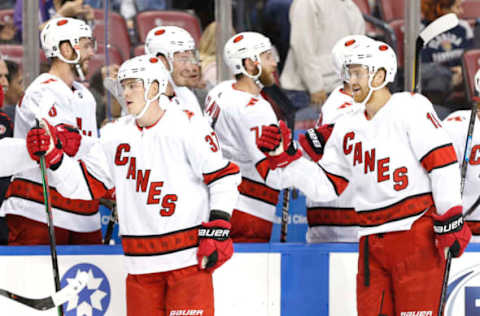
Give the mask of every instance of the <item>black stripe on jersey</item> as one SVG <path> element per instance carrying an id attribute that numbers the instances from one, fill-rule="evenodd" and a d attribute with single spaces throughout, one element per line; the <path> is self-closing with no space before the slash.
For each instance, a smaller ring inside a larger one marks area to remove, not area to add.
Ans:
<path id="1" fill-rule="evenodd" d="M 52 208 L 68 213 L 83 216 L 93 216 L 97 214 L 98 212 L 90 214 L 80 213 L 82 212 L 77 212 L 70 210 L 66 210 L 66 209 L 55 206 L 52 206 Z M 10 198 L 18 198 L 23 200 L 27 200 L 29 201 L 40 205 L 42 206 L 46 205 L 42 202 L 41 202 L 28 198 L 22 196 L 18 196 L 18 195 L 13 194 L 4 200 L 5 201 Z"/>
<path id="2" fill-rule="evenodd" d="M 229 161 L 228 161 L 226 165 L 223 167 L 215 171 L 207 173 L 203 173 L 203 177 L 217 173 L 232 166 L 233 165 L 238 168 L 236 165 Z M 216 181 L 228 176 L 229 176 L 241 173 L 240 172 L 239 170 L 236 172 L 227 173 L 225 174 L 215 178 L 208 183 L 207 185 L 210 185 Z"/>
<path id="3" fill-rule="evenodd" d="M 457 163 L 457 160 L 450 162 L 443 165 L 440 165 L 431 169 L 429 173 L 434 170 L 436 169 L 440 169 L 456 163 Z"/>
<path id="4" fill-rule="evenodd" d="M 396 205 L 400 204 L 409 199 L 425 196 L 430 195 L 432 195 L 432 192 L 428 192 L 426 193 L 422 193 L 409 196 L 401 200 L 387 206 L 376 209 L 367 210 L 358 212 L 359 214 L 380 211 L 390 208 L 394 207 Z M 413 214 L 396 219 L 392 220 L 387 220 L 382 224 L 381 225 L 406 219 L 412 217 L 416 216 L 428 210 L 428 206 L 427 208 L 422 208 L 417 212 Z M 378 224 L 370 225 L 364 225 L 360 224 L 361 227 L 372 227 L 379 226 Z"/>
<path id="5" fill-rule="evenodd" d="M 76 212 L 72 210 L 68 210 L 57 206 L 51 206 L 54 208 L 63 211 L 67 213 L 84 216 L 91 216 L 97 214 L 98 212 L 90 214 L 80 213 L 82 212 Z M 11 194 L 9 197 L 5 199 L 5 201 L 9 198 L 12 197 L 30 201 L 38 204 L 44 206 L 44 202 L 40 202 L 33 199 L 27 198 L 26 197 L 15 194 Z M 42 186 L 42 183 L 40 183 L 27 179 L 18 177 L 13 180 L 19 180 L 23 181 L 40 186 Z M 55 188 L 51 187 L 49 187 L 49 189 L 58 193 Z"/>
<path id="6" fill-rule="evenodd" d="M 331 175 L 339 178 L 342 179 L 348 183 L 350 182 L 345 178 L 344 177 L 327 172 L 323 167 L 318 164 L 317 164 L 322 170 L 325 174 L 326 178 L 329 180 L 333 187 L 337 196 L 341 196 L 340 195 L 343 191 L 339 193 L 336 184 L 332 181 L 328 175 L 329 174 Z"/>
<path id="7" fill-rule="evenodd" d="M 276 206 L 276 204 L 273 204 L 267 201 L 251 195 L 239 192 L 239 195 L 243 195 L 244 196 L 261 202 L 274 206 Z"/>
<path id="8" fill-rule="evenodd" d="M 420 160 L 420 164 L 421 163 L 423 167 L 423 164 L 424 160 L 432 153 L 435 151 L 443 148 L 452 147 L 453 151 L 455 152 L 454 148 L 452 143 L 447 143 L 449 144 L 445 144 L 432 149 L 425 154 Z M 455 159 L 454 161 L 451 161 L 444 164 L 433 167 L 431 170 L 427 170 L 428 173 L 436 169 L 440 169 L 447 166 L 451 165 L 457 162 L 458 160 Z"/>
<path id="9" fill-rule="evenodd" d="M 124 238 L 128 238 L 133 239 L 137 238 L 141 239 L 150 238 L 159 238 L 187 231 L 198 229 L 202 226 L 200 225 L 192 227 L 183 229 L 167 233 L 158 235 L 146 235 L 142 236 L 138 235 L 122 235 L 119 237 Z M 145 257 L 158 256 L 165 255 L 193 248 L 198 247 L 198 241 L 195 245 L 184 247 L 169 251 L 165 251 L 156 253 L 140 254 L 136 254 L 128 253 L 124 251 L 124 255 L 126 256 L 133 257 Z"/>
<path id="10" fill-rule="evenodd" d="M 110 190 L 106 188 L 105 184 L 90 173 L 87 168 L 86 165 L 82 165 L 82 161 L 79 161 L 80 168 L 86 184 L 87 186 L 92 200 L 94 200 L 96 199 L 91 187 L 90 188 L 90 183 L 88 180 L 87 173 L 91 178 L 93 179 L 102 185 L 105 191 L 106 192 Z M 87 174 L 86 174 L 85 174 L 86 171 Z"/>

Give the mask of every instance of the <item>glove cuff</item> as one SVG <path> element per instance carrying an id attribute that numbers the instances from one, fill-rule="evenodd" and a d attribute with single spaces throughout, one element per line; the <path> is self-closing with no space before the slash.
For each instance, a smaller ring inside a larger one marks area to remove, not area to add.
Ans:
<path id="1" fill-rule="evenodd" d="M 209 218 L 209 221 L 220 220 L 224 220 L 228 222 L 230 221 L 231 215 L 228 213 L 224 211 L 218 210 L 211 210 Z"/>
<path id="2" fill-rule="evenodd" d="M 441 215 L 433 215 L 434 223 L 434 229 L 435 233 L 440 235 L 458 232 L 462 230 L 464 224 L 464 220 L 462 212 L 463 209 L 462 206 L 455 206 L 448 210 L 445 214 Z"/>

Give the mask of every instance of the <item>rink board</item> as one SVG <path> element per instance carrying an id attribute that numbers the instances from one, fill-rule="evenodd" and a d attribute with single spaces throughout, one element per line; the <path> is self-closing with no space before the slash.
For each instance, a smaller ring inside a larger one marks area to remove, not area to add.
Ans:
<path id="1" fill-rule="evenodd" d="M 259 316 L 344 315 L 355 315 L 355 282 L 357 251 L 357 244 L 320 244 L 316 245 L 271 243 L 267 244 L 235 245 L 235 256 L 214 274 L 216 316 L 254 315 Z M 91 273 L 93 277 L 88 289 L 82 291 L 77 301 L 65 306 L 65 316 L 120 316 L 125 315 L 125 273 L 122 258 L 122 249 L 118 246 L 71 246 L 58 248 L 60 272 L 63 284 L 75 276 L 76 271 L 80 269 Z M 38 247 L 0 247 L 0 287 L 25 296 L 35 298 L 49 296 L 54 288 L 48 247 Z M 480 315 L 480 244 L 470 246 L 462 258 L 453 260 L 446 311 L 448 316 L 469 316 Z M 39 312 L 4 298 L 0 297 L 0 314 L 29 316 L 44 315 L 57 315 L 55 310 Z"/>

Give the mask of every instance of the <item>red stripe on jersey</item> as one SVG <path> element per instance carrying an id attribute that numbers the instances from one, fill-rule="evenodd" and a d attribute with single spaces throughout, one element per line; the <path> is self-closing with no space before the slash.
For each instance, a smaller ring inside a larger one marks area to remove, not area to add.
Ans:
<path id="1" fill-rule="evenodd" d="M 422 165 L 427 172 L 431 172 L 434 169 L 444 167 L 457 162 L 456 154 L 452 144 L 448 144 L 440 147 L 435 148 L 422 157 L 420 161 Z"/>
<path id="2" fill-rule="evenodd" d="M 271 188 L 262 183 L 256 182 L 252 180 L 246 178 L 242 178 L 242 182 L 238 187 L 239 193 L 252 198 L 271 204 L 275 206 L 278 202 L 279 191 Z"/>
<path id="3" fill-rule="evenodd" d="M 433 210 L 433 199 L 431 193 L 417 195 L 408 197 L 392 205 L 378 209 L 359 212 L 358 213 L 360 217 L 360 226 L 367 227 L 372 226 L 376 226 L 418 215 L 427 209 Z"/>
<path id="4" fill-rule="evenodd" d="M 83 174 L 91 195 L 92 199 L 98 199 L 103 197 L 107 194 L 108 190 L 102 182 L 89 173 L 84 162 L 80 160 L 80 164 Z"/>
<path id="5" fill-rule="evenodd" d="M 195 247 L 197 247 L 199 242 L 198 237 L 198 230 L 200 226 L 194 227 L 161 235 L 145 236 L 135 236 L 123 235 L 121 236 L 123 249 L 126 256 L 142 256 L 163 255 Z"/>
<path id="6" fill-rule="evenodd" d="M 50 191 L 52 207 L 59 209 L 63 211 L 80 215 L 91 215 L 98 212 L 99 204 L 99 200 L 88 200 L 68 199 L 59 194 L 54 188 L 50 187 Z M 41 184 L 18 178 L 11 182 L 6 194 L 6 198 L 12 197 L 16 197 L 44 204 L 43 189 Z"/>
<path id="7" fill-rule="evenodd" d="M 467 220 L 466 222 L 470 229 L 473 235 L 479 236 L 480 234 L 480 221 L 473 221 Z"/>
<path id="8" fill-rule="evenodd" d="M 345 190 L 348 185 L 349 181 L 346 179 L 340 176 L 330 173 L 326 171 L 321 167 L 319 167 L 323 170 L 327 177 L 329 179 L 333 186 L 338 197 L 344 190 Z"/>
<path id="9" fill-rule="evenodd" d="M 269 165 L 267 158 L 266 158 L 262 160 L 258 162 L 257 162 L 255 166 L 262 179 L 266 181 L 266 179 L 270 170 Z"/>
<path id="10" fill-rule="evenodd" d="M 352 208 L 345 208 L 323 207 L 314 207 L 310 208 L 307 208 L 307 219 L 309 227 L 318 226 L 358 226 L 360 223 L 360 217 L 358 213 Z"/>
<path id="11" fill-rule="evenodd" d="M 219 170 L 209 173 L 207 173 L 203 174 L 205 184 L 209 185 L 215 181 L 227 176 L 235 174 L 237 174 L 240 172 L 238 167 L 235 163 L 229 162 L 225 167 Z"/>

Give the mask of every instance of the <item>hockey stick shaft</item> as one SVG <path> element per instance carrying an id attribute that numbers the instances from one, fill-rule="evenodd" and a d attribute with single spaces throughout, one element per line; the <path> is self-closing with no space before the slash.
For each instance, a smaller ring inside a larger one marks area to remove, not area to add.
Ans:
<path id="1" fill-rule="evenodd" d="M 287 125 L 293 135 L 294 130 L 295 118 L 295 107 L 290 100 L 281 89 L 281 88 L 276 85 L 272 85 L 272 86 L 264 88 L 263 90 L 267 95 L 275 104 L 279 109 L 282 113 L 286 119 Z M 283 198 L 282 202 L 281 215 L 280 242 L 287 242 L 288 226 L 289 214 L 290 196 L 291 188 L 286 188 L 283 193 Z"/>
<path id="2" fill-rule="evenodd" d="M 43 154 L 40 158 L 40 169 L 42 181 L 42 185 L 44 201 L 45 208 L 47 215 L 47 222 L 49 237 L 49 242 L 51 255 L 52 267 L 54 279 L 55 290 L 58 291 L 60 290 L 60 281 L 57 256 L 56 245 L 55 233 L 51 205 L 51 201 L 49 189 L 47 172 L 46 168 L 45 157 Z M 62 316 L 64 315 L 62 307 L 58 305 L 58 315 Z M 40 126 L 40 122 L 41 121 L 37 120 L 37 125 Z"/>
<path id="3" fill-rule="evenodd" d="M 449 30 L 458 25 L 458 18 L 455 14 L 451 13 L 442 16 L 435 20 L 425 27 L 419 35 L 416 40 L 416 44 L 414 58 L 412 75 L 413 77 L 412 83 L 412 87 L 411 91 L 421 93 L 421 74 L 420 67 L 421 69 L 420 55 L 421 51 L 426 44 L 431 40 L 440 34 L 444 32 Z"/>

